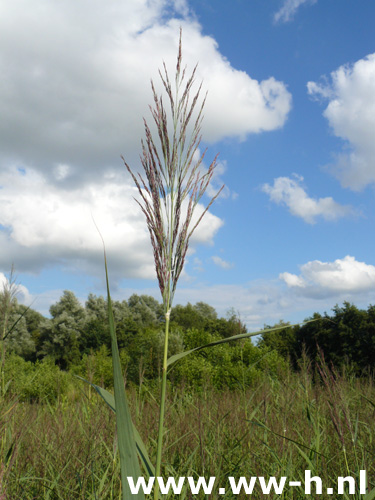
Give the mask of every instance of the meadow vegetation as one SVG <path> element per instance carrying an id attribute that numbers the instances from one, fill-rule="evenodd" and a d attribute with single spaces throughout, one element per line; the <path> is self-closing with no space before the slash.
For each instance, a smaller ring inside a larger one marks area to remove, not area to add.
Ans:
<path id="1" fill-rule="evenodd" d="M 375 415 L 375 389 L 372 377 L 359 378 L 350 373 L 334 374 L 322 360 L 319 365 L 326 378 L 304 357 L 297 372 L 287 364 L 277 366 L 274 371 L 264 370 L 243 387 L 240 379 L 236 389 L 218 388 L 209 383 L 187 388 L 184 383 L 170 388 L 166 403 L 165 465 L 162 472 L 166 476 L 216 476 L 218 485 L 227 486 L 227 476 L 286 476 L 294 480 L 303 479 L 304 470 L 308 469 L 322 478 L 323 484 L 334 487 L 338 476 L 358 476 L 359 470 L 367 469 L 370 488 L 374 487 L 375 467 L 374 419 Z M 37 389 L 28 395 L 24 386 L 23 398 L 19 398 L 17 385 L 10 384 L 6 397 L 1 398 L 0 408 L 1 498 L 26 500 L 39 499 L 67 500 L 74 499 L 120 499 L 119 463 L 114 419 L 104 402 L 87 386 L 64 371 L 56 378 L 56 365 L 40 363 L 34 371 L 43 370 L 35 380 Z M 141 433 L 151 458 L 155 458 L 157 431 L 159 390 L 146 380 L 140 385 L 131 385 L 127 390 L 133 421 Z M 309 498 L 296 488 L 286 490 L 281 498 L 292 499 Z M 196 498 L 235 498 L 219 496 L 217 490 L 208 497 L 201 495 Z M 15 378 L 25 376 L 20 365 L 14 372 Z M 253 499 L 264 498 L 259 490 L 254 492 Z M 201 354 L 196 363 L 205 362 Z M 180 498 L 193 498 L 187 493 Z"/>

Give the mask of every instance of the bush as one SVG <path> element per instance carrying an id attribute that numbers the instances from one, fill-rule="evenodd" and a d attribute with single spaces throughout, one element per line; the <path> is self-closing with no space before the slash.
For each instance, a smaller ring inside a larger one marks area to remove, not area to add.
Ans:
<path id="1" fill-rule="evenodd" d="M 288 362 L 275 350 L 265 346 L 261 348 L 253 344 L 250 339 L 218 345 L 210 349 L 205 349 L 192 354 L 178 362 L 171 372 L 173 382 L 184 383 L 191 388 L 198 389 L 204 386 L 211 385 L 220 390 L 225 388 L 234 389 L 243 388 L 256 385 L 265 372 L 272 378 L 277 378 L 288 366 Z M 221 337 L 202 330 L 188 329 L 183 336 L 185 351 L 217 340 Z"/>
<path id="2" fill-rule="evenodd" d="M 5 364 L 5 371 L 4 375 L 6 384 L 9 384 L 8 391 L 18 397 L 20 401 L 41 402 L 45 401 L 54 402 L 61 396 L 66 393 L 69 385 L 72 381 L 72 376 L 68 373 L 61 371 L 54 363 L 51 359 L 47 358 L 40 362 L 33 363 L 13 354 L 8 357 Z"/>
<path id="3" fill-rule="evenodd" d="M 78 364 L 71 369 L 73 373 L 82 377 L 92 383 L 105 388 L 113 388 L 113 371 L 112 358 L 107 347 L 103 345 L 102 347 L 95 352 L 91 352 L 90 354 L 84 354 L 79 364 Z M 129 364 L 129 356 L 125 350 L 120 350 L 120 358 L 123 371 L 126 377 L 128 362 Z"/>

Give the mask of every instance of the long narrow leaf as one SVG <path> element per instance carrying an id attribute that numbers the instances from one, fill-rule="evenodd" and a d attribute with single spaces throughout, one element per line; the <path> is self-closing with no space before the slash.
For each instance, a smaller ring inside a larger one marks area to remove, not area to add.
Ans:
<path id="1" fill-rule="evenodd" d="M 138 455 L 143 465 L 148 477 L 155 475 L 155 470 L 153 465 L 148 455 L 147 450 L 137 429 L 133 423 L 133 429 L 134 437 L 136 444 Z M 116 405 L 114 396 L 109 392 L 103 388 L 92 383 L 81 377 L 77 375 L 75 376 L 93 387 L 96 391 L 103 399 L 115 414 L 116 412 Z"/>
<path id="2" fill-rule="evenodd" d="M 175 354 L 168 359 L 167 365 L 168 367 L 177 361 L 192 353 L 206 348 L 211 347 L 222 344 L 255 336 L 259 335 L 263 333 L 267 333 L 292 327 L 299 325 L 298 323 L 293 325 L 286 325 L 264 330 L 236 335 L 228 338 L 218 340 L 183 352 Z M 313 319 L 303 323 L 304 324 L 317 320 Z"/>
<path id="3" fill-rule="evenodd" d="M 132 477 L 135 483 L 141 475 L 137 454 L 136 445 L 131 417 L 127 401 L 124 384 L 116 335 L 114 319 L 110 294 L 106 256 L 104 248 L 104 253 L 106 280 L 107 290 L 109 327 L 111 336 L 111 341 L 113 365 L 115 403 L 116 411 L 116 417 L 118 444 L 120 457 L 121 478 L 122 486 L 122 496 L 123 500 L 127 500 L 131 499 L 138 500 L 144 500 L 144 494 L 141 490 L 136 494 L 132 494 L 128 482 L 127 477 Z"/>

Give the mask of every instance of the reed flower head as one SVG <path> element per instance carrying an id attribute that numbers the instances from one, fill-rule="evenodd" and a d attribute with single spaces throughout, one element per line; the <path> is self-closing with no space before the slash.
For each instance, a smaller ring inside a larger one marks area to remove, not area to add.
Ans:
<path id="1" fill-rule="evenodd" d="M 150 109 L 157 129 L 158 141 L 155 140 L 145 119 L 145 139 L 142 143 L 141 163 L 144 171 L 144 175 L 134 173 L 122 156 L 122 158 L 138 189 L 141 198 L 138 202 L 145 216 L 152 244 L 157 276 L 166 314 L 170 310 L 179 277 L 183 268 L 190 239 L 205 214 L 222 189 L 212 198 L 197 219 L 193 220 L 195 209 L 205 192 L 212 178 L 216 166 L 217 156 L 206 170 L 202 169 L 205 152 L 197 157 L 201 139 L 201 129 L 205 99 L 199 104 L 202 83 L 191 98 L 191 94 L 195 79 L 196 66 L 189 77 L 186 73 L 186 68 L 182 68 L 181 31 L 174 86 L 171 84 L 165 62 L 159 74 L 169 103 L 170 113 L 165 107 L 163 97 L 158 95 L 151 80 L 154 102 Z"/>

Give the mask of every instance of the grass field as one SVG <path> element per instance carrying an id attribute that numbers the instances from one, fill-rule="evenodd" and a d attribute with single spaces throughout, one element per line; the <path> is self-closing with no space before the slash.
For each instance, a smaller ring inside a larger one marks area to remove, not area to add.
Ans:
<path id="1" fill-rule="evenodd" d="M 218 488 L 228 486 L 228 476 L 265 476 L 287 476 L 288 480 L 303 481 L 305 468 L 322 479 L 324 493 L 318 498 L 334 498 L 325 493 L 327 486 L 335 488 L 338 476 L 358 476 L 360 469 L 366 469 L 370 490 L 375 487 L 375 388 L 372 378 L 357 379 L 349 375 L 333 376 L 324 365 L 319 381 L 314 384 L 312 372 L 307 367 L 298 373 L 286 370 L 275 380 L 266 375 L 253 389 L 218 392 L 209 387 L 194 393 L 180 387 L 170 388 L 167 400 L 163 471 L 164 476 L 216 476 L 215 493 L 206 496 L 202 493 L 194 498 L 250 498 L 243 493 L 236 496 L 229 492 L 219 496 Z M 96 394 L 78 380 L 76 387 L 54 404 L 20 402 L 10 395 L 0 403 L 1 500 L 19 500 L 120 499 L 120 471 L 116 443 L 114 415 Z M 143 436 L 151 458 L 155 458 L 158 421 L 158 392 L 143 387 L 128 390 L 134 422 Z M 283 498 L 288 499 L 317 498 L 304 494 L 303 488 L 285 488 L 283 495 L 263 495 L 257 485 L 251 498 Z M 187 490 L 180 498 L 193 498 Z M 360 498 L 354 495 L 346 495 L 341 498 Z"/>

